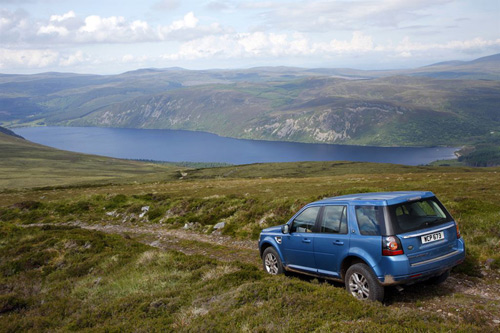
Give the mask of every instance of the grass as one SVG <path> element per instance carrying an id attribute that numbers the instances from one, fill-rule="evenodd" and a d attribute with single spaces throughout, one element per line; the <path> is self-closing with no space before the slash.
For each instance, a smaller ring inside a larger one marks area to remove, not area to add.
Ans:
<path id="1" fill-rule="evenodd" d="M 161 251 L 121 237 L 73 228 L 22 228 L 2 222 L 0 230 L 2 236 L 0 244 L 0 282 L 3 290 L 0 299 L 0 326 L 4 332 L 27 331 L 134 331 L 139 332 L 162 331 L 244 331 L 333 331 L 400 330 L 402 324 L 405 330 L 438 330 L 477 331 L 485 328 L 481 322 L 466 322 L 428 312 L 396 307 L 389 307 L 376 303 L 361 303 L 350 296 L 342 289 L 329 284 L 284 277 L 270 277 L 253 265 L 234 262 L 222 262 L 197 255 L 186 255 L 173 251 Z"/>
<path id="2" fill-rule="evenodd" d="M 218 233 L 245 241 L 254 240 L 262 228 L 283 223 L 304 204 L 324 197 L 359 192 L 405 190 L 431 190 L 440 198 L 458 222 L 468 250 L 467 260 L 451 276 L 460 282 L 463 276 L 473 283 L 489 284 L 497 290 L 500 265 L 500 168 L 437 167 L 414 167 L 385 164 L 346 162 L 314 162 L 261 164 L 203 169 L 184 169 L 181 180 L 179 171 L 167 167 L 60 152 L 10 139 L 0 143 L 11 150 L 0 166 L 0 170 L 11 183 L 0 191 L 0 331 L 226 331 L 230 328 L 239 331 L 386 331 L 402 330 L 415 331 L 487 331 L 493 329 L 492 317 L 500 305 L 494 298 L 477 300 L 478 296 L 434 287 L 414 287 L 402 298 L 398 296 L 386 305 L 358 302 L 337 286 L 320 281 L 288 277 L 269 277 L 261 270 L 257 250 L 240 250 L 220 244 L 207 244 L 193 234 L 193 239 L 167 239 L 159 250 L 138 242 L 149 243 L 158 236 L 112 235 L 65 226 L 65 222 L 104 226 L 120 226 L 170 232 L 187 225 L 200 234 L 213 235 L 215 224 L 224 220 L 226 226 Z M 29 155 L 47 172 L 27 163 Z M 20 174 L 28 179 L 20 182 Z M 189 253 L 185 255 L 169 248 Z"/>
<path id="3" fill-rule="evenodd" d="M 174 166 L 142 163 L 133 161 L 115 159 L 98 156 L 93 156 L 69 152 L 54 149 L 0 133 L 0 149 L 1 153 L 0 174 L 0 189 L 16 189 L 52 186 L 101 184 L 128 181 L 133 177 L 147 179 L 153 175 L 158 178 L 162 172 L 165 178 L 178 177 L 176 170 L 183 168 Z"/>
<path id="4" fill-rule="evenodd" d="M 256 239 L 262 228 L 283 223 L 306 203 L 330 196 L 361 192 L 409 190 L 431 190 L 438 196 L 459 223 L 468 248 L 469 274 L 477 274 L 477 267 L 487 261 L 493 261 L 495 267 L 500 266 L 500 179 L 499 168 L 435 167 L 412 167 L 393 165 L 347 162 L 305 162 L 301 163 L 264 164 L 192 170 L 185 171 L 189 174 L 182 179 L 136 184 L 105 185 L 97 187 L 76 187 L 0 192 L 0 220 L 23 224 L 38 223 L 54 223 L 79 220 L 88 223 L 147 225 L 161 225 L 171 228 L 180 228 L 189 223 L 199 232 L 211 233 L 215 224 L 225 222 L 222 234 L 242 239 Z"/>

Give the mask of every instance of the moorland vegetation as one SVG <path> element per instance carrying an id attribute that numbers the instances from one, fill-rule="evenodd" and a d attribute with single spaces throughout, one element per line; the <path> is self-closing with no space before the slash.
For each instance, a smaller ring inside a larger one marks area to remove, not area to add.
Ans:
<path id="1" fill-rule="evenodd" d="M 194 169 L 102 158 L 54 150 L 0 135 L 2 152 L 0 186 L 0 331 L 227 331 L 451 331 L 464 332 L 497 330 L 500 321 L 500 168 L 438 167 L 346 162 L 314 162 L 263 164 Z M 468 251 L 466 262 L 456 268 L 443 286 L 418 285 L 399 292 L 392 290 L 384 303 L 361 303 L 352 297 L 339 285 L 299 276 L 269 276 L 262 271 L 255 240 L 261 228 L 283 223 L 305 203 L 325 197 L 349 193 L 394 190 L 430 190 L 437 194 L 459 223 Z M 218 222 L 224 222 L 224 228 L 214 228 Z M 256 246 L 238 246 L 239 242 Z"/>

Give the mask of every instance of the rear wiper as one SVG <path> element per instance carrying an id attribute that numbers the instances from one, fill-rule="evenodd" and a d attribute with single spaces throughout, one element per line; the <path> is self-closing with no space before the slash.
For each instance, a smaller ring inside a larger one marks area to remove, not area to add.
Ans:
<path id="1" fill-rule="evenodd" d="M 430 221 L 425 222 L 425 225 L 428 226 L 435 224 L 445 219 L 446 218 L 439 217 L 435 219 Z"/>

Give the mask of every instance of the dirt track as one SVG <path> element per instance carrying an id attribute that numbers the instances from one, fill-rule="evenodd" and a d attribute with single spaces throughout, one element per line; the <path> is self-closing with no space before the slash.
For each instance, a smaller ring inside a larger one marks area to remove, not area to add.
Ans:
<path id="1" fill-rule="evenodd" d="M 412 308 L 446 317 L 453 317 L 468 322 L 482 322 L 487 321 L 490 326 L 495 329 L 500 326 L 500 273 L 484 269 L 481 273 L 483 278 L 476 278 L 458 274 L 452 274 L 443 284 L 436 286 L 421 284 L 405 287 L 403 291 L 396 291 L 396 289 L 388 289 L 385 304 L 391 306 L 406 308 Z M 96 224 L 90 225 L 79 221 L 57 224 L 60 225 L 73 226 L 91 230 L 96 230 L 112 234 L 118 234 L 160 249 L 175 250 L 190 255 L 198 254 L 222 261 L 236 261 L 261 266 L 261 262 L 256 241 L 244 240 L 237 240 L 230 237 L 218 234 L 201 234 L 193 231 L 181 229 L 168 229 L 160 225 L 142 226 L 107 224 Z M 30 226 L 42 226 L 37 223 Z"/>

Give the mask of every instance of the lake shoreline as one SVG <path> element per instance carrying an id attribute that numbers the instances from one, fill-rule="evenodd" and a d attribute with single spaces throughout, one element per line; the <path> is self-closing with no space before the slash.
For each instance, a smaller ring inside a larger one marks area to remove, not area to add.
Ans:
<path id="1" fill-rule="evenodd" d="M 80 126 L 65 125 L 63 126 L 55 125 L 39 125 L 35 124 L 27 127 L 28 124 L 23 124 L 20 126 L 9 126 L 5 125 L 4 127 L 9 129 L 15 132 L 17 129 L 34 128 L 53 128 L 57 127 L 78 128 L 94 128 L 117 129 L 140 130 L 163 131 L 176 131 L 200 133 L 204 133 L 214 135 L 221 138 L 266 142 L 282 142 L 308 144 L 318 144 L 344 146 L 369 147 L 384 148 L 455 148 L 457 153 L 466 146 L 455 147 L 457 146 L 441 145 L 408 145 L 404 146 L 394 145 L 369 145 L 345 143 L 312 142 L 285 140 L 261 139 L 257 139 L 222 135 L 217 133 L 200 130 L 179 129 L 159 128 L 145 128 L 123 127 Z"/>
<path id="2" fill-rule="evenodd" d="M 240 164 L 280 162 L 319 161 L 332 161 L 341 160 L 367 162 L 378 162 L 411 165 L 424 165 L 436 160 L 457 158 L 456 153 L 461 147 L 446 147 L 390 146 L 386 147 L 340 144 L 244 139 L 229 137 L 202 131 L 158 129 L 147 129 L 104 127 L 39 126 L 14 128 L 15 132 L 31 141 L 60 149 L 127 159 L 142 160 L 152 160 L 162 162 L 198 162 Z"/>

